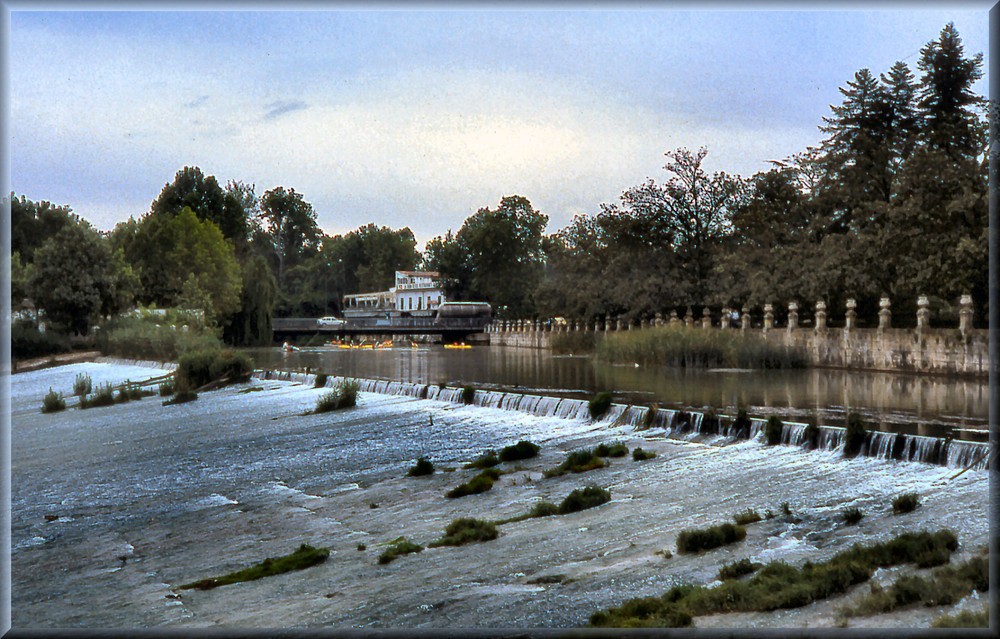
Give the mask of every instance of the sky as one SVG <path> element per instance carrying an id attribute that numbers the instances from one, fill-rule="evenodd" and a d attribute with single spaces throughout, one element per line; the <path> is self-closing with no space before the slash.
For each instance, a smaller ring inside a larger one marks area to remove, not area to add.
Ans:
<path id="1" fill-rule="evenodd" d="M 170 11 L 170 3 L 127 11 L 39 11 L 56 5 L 14 1 L 10 7 L 10 172 L 14 194 L 67 205 L 101 230 L 143 213 L 183 166 L 197 166 L 224 185 L 232 179 L 255 185 L 258 196 L 275 187 L 293 188 L 314 206 L 320 227 L 329 235 L 346 233 L 368 223 L 413 230 L 420 250 L 428 239 L 459 228 L 468 216 L 508 195 L 522 195 L 549 218 L 548 233 L 566 227 L 577 214 L 594 214 L 632 185 L 665 178 L 666 150 L 707 146 L 706 169 L 748 176 L 823 139 L 818 127 L 842 97 L 839 91 L 863 67 L 880 74 L 902 59 L 916 74 L 920 49 L 954 21 L 969 55 L 988 52 L 988 3 L 785 4 L 722 3 L 710 9 L 671 9 L 665 2 L 640 5 L 564 4 L 529 10 L 522 6 L 426 7 L 409 10 L 314 4 L 301 11 L 261 11 L 259 5 L 226 5 L 227 11 Z M 987 95 L 984 77 L 976 88 Z"/>

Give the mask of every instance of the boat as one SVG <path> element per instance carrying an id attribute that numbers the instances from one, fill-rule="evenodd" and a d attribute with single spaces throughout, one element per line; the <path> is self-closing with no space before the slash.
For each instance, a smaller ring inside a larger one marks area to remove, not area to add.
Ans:
<path id="1" fill-rule="evenodd" d="M 464 343 L 460 343 L 456 344 L 444 344 L 444 349 L 470 349 L 473 347 Z"/>

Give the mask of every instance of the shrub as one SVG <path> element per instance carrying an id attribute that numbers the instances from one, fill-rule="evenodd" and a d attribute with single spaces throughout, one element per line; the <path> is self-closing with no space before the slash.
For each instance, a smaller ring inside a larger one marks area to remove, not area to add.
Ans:
<path id="1" fill-rule="evenodd" d="M 743 540 L 746 536 L 746 532 L 743 526 L 726 523 L 704 529 L 692 529 L 684 530 L 677 536 L 677 547 L 679 553 L 693 553 L 711 549 Z"/>
<path id="2" fill-rule="evenodd" d="M 254 367 L 252 359 L 245 353 L 228 349 L 217 351 L 210 364 L 209 373 L 212 380 L 226 380 L 230 382 L 245 381 L 253 371 Z"/>
<path id="3" fill-rule="evenodd" d="M 492 450 L 488 450 L 479 457 L 471 462 L 465 465 L 464 468 L 469 469 L 481 469 L 490 468 L 499 465 L 500 461 L 496 454 L 496 452 Z"/>
<path id="4" fill-rule="evenodd" d="M 325 373 L 319 373 L 315 376 L 314 383 L 314 388 L 321 388 L 325 387 L 329 376 Z"/>
<path id="5" fill-rule="evenodd" d="M 321 413 L 348 408 L 356 406 L 357 393 L 360 387 L 357 381 L 353 380 L 340 380 L 335 383 L 331 389 L 320 396 L 317 401 L 314 413 Z"/>
<path id="6" fill-rule="evenodd" d="M 656 453 L 651 451 L 645 451 L 640 447 L 636 447 L 632 453 L 632 457 L 634 461 L 642 461 L 654 458 L 656 457 Z"/>
<path id="7" fill-rule="evenodd" d="M 473 494 L 478 494 L 492 489 L 495 479 L 487 470 L 477 475 L 467 482 L 462 484 L 447 492 L 445 496 L 449 498 L 457 498 Z"/>
<path id="8" fill-rule="evenodd" d="M 429 545 L 433 547 L 446 546 L 459 546 L 469 543 L 489 541 L 498 538 L 498 532 L 494 523 L 472 518 L 460 518 L 454 520 L 448 525 L 442 538 Z"/>
<path id="9" fill-rule="evenodd" d="M 859 454 L 865 442 L 867 435 L 864 422 L 858 413 L 853 412 L 848 415 L 846 432 L 845 436 L 843 454 L 848 457 L 853 457 Z"/>
<path id="10" fill-rule="evenodd" d="M 499 454 L 499 461 L 504 462 L 522 460 L 532 458 L 536 456 L 540 450 L 539 446 L 528 441 L 522 440 L 513 445 L 502 448 Z"/>
<path id="11" fill-rule="evenodd" d="M 757 571 L 763 564 L 751 561 L 749 558 L 744 558 L 736 562 L 726 564 L 719 570 L 718 579 L 723 581 L 735 579 Z"/>
<path id="12" fill-rule="evenodd" d="M 781 504 L 782 513 L 786 516 L 791 516 L 792 512 L 790 508 L 789 502 L 786 501 Z"/>
<path id="13" fill-rule="evenodd" d="M 409 476 L 424 476 L 434 474 L 434 467 L 433 463 L 421 456 L 416 462 L 415 465 L 410 468 L 407 474 Z"/>
<path id="14" fill-rule="evenodd" d="M 603 443 L 597 446 L 594 450 L 594 454 L 599 457 L 623 457 L 627 455 L 629 451 L 626 445 L 620 442 L 616 442 L 609 446 Z"/>
<path id="15" fill-rule="evenodd" d="M 579 473 L 604 467 L 607 464 L 594 451 L 585 449 L 571 452 L 566 459 L 558 467 L 544 471 L 545 477 L 552 477 L 564 475 L 568 472 Z"/>
<path id="16" fill-rule="evenodd" d="M 92 392 L 92 380 L 90 376 L 84 373 L 77 373 L 73 386 L 73 396 L 84 396 Z"/>
<path id="17" fill-rule="evenodd" d="M 43 398 L 42 413 L 51 413 L 65 410 L 66 406 L 62 393 L 57 393 L 50 387 L 49 391 Z"/>
<path id="18" fill-rule="evenodd" d="M 758 522 L 762 520 L 762 516 L 755 510 L 751 508 L 747 508 L 745 511 L 739 512 L 734 515 L 735 523 L 739 525 L 745 525 Z"/>
<path id="19" fill-rule="evenodd" d="M 194 391 L 185 389 L 178 391 L 171 399 L 161 402 L 165 406 L 185 403 L 197 400 L 199 395 Z"/>
<path id="20" fill-rule="evenodd" d="M 79 407 L 83 409 L 94 407 L 110 406 L 115 404 L 114 391 L 113 385 L 109 382 L 98 386 L 94 393 L 89 397 L 81 397 Z"/>
<path id="21" fill-rule="evenodd" d="M 475 388 L 471 386 L 463 386 L 462 393 L 461 397 L 464 404 L 472 404 L 474 399 L 475 392 Z"/>
<path id="22" fill-rule="evenodd" d="M 899 495 L 892 500 L 893 514 L 903 514 L 911 512 L 916 509 L 919 504 L 919 497 L 917 493 L 912 492 Z"/>
<path id="23" fill-rule="evenodd" d="M 358 551 L 365 551 L 367 548 L 366 544 L 362 543 L 358 543 L 356 547 Z"/>
<path id="24" fill-rule="evenodd" d="M 604 415 L 610 409 L 613 398 L 611 393 L 607 392 L 599 392 L 590 400 L 588 405 L 590 416 L 594 421 Z"/>
<path id="25" fill-rule="evenodd" d="M 931 623 L 932 628 L 989 628 L 989 606 L 986 607 L 979 611 L 962 610 L 956 614 L 943 615 L 934 619 Z"/>
<path id="26" fill-rule="evenodd" d="M 582 489 L 575 489 L 561 502 L 558 508 L 558 514 L 567 514 L 577 512 L 595 507 L 610 501 L 611 497 L 609 491 L 595 486 L 588 486 Z"/>
<path id="27" fill-rule="evenodd" d="M 170 312 L 164 317 L 150 317 L 145 319 L 132 317 L 117 318 L 105 324 L 98 333 L 96 341 L 98 349 L 104 354 L 143 359 L 172 360 L 187 352 L 222 349 L 222 343 L 213 330 L 203 325 L 195 318 L 183 316 L 175 312 Z M 188 330 L 183 330 L 183 325 L 188 325 Z"/>
<path id="28" fill-rule="evenodd" d="M 773 415 L 769 417 L 765 427 L 765 437 L 767 445 L 771 446 L 779 444 L 781 440 L 783 425 L 780 418 Z"/>
<path id="29" fill-rule="evenodd" d="M 856 507 L 850 507 L 842 510 L 842 518 L 847 525 L 855 525 L 860 522 L 864 515 L 860 509 Z"/>
<path id="30" fill-rule="evenodd" d="M 378 557 L 378 564 L 387 564 L 393 561 L 399 556 L 404 554 L 417 553 L 421 552 L 424 548 L 420 545 L 401 538 L 396 541 Z"/>
<path id="31" fill-rule="evenodd" d="M 550 502 L 542 501 L 543 502 L 536 503 L 529 512 L 529 516 L 533 518 L 552 516 L 559 514 L 559 506 Z"/>
<path id="32" fill-rule="evenodd" d="M 926 606 L 942 606 L 955 604 L 974 590 L 985 592 L 989 587 L 989 564 L 987 558 L 979 556 L 959 565 L 943 565 L 933 571 L 930 576 L 904 575 L 887 588 L 872 588 L 870 594 L 863 597 L 852 606 L 839 611 L 845 616 L 865 616 L 890 612 L 917 603 L 922 603 Z M 937 550 L 947 552 L 944 547 Z"/>
<path id="33" fill-rule="evenodd" d="M 160 396 L 170 396 L 175 392 L 175 388 L 173 382 L 165 382 L 160 384 L 158 388 L 158 392 Z"/>
<path id="34" fill-rule="evenodd" d="M 261 563 L 246 569 L 227 574 L 217 578 L 210 578 L 182 585 L 181 589 L 198 589 L 205 590 L 234 583 L 254 580 L 291 571 L 304 569 L 324 562 L 329 556 L 329 548 L 315 548 L 303 543 L 296 551 L 288 555 L 276 558 L 267 558 Z"/>

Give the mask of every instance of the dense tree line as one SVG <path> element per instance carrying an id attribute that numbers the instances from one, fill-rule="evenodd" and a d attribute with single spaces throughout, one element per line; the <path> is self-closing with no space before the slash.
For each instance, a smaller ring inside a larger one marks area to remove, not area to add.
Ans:
<path id="1" fill-rule="evenodd" d="M 577 216 L 566 228 L 546 235 L 547 218 L 523 196 L 504 196 L 495 209 L 481 208 L 458 229 L 430 240 L 421 256 L 410 228 L 394 229 L 369 224 L 344 235 L 327 236 L 317 225 L 314 207 L 296 189 L 277 186 L 258 196 L 253 185 L 231 180 L 224 186 L 197 167 L 184 167 L 151 204 L 148 212 L 101 235 L 68 208 L 12 195 L 12 296 L 15 309 L 23 298 L 31 298 L 58 327 L 83 333 L 97 317 L 113 315 L 137 303 L 201 308 L 231 344 L 268 344 L 273 316 L 313 316 L 339 312 L 345 294 L 389 289 L 394 271 L 421 268 L 440 271 L 449 299 L 489 301 L 500 317 L 561 316 L 588 319 L 609 315 L 635 319 L 705 306 L 738 308 L 773 303 L 780 316 L 789 301 L 798 301 L 807 314 L 816 300 L 825 300 L 833 318 L 842 317 L 846 297 L 857 298 L 861 317 L 874 318 L 882 294 L 893 299 L 894 324 L 912 323 L 917 295 L 927 294 L 944 321 L 962 293 L 973 293 L 978 324 L 985 323 L 988 297 L 987 134 L 985 101 L 971 90 L 982 74 L 982 54 L 967 57 L 957 30 L 950 24 L 921 50 L 915 73 L 902 61 L 879 75 L 863 68 L 839 90 L 844 97 L 819 126 L 824 140 L 748 178 L 703 169 L 707 149 L 667 151 L 664 178 L 625 188 L 617 203 L 604 204 L 597 213 Z"/>

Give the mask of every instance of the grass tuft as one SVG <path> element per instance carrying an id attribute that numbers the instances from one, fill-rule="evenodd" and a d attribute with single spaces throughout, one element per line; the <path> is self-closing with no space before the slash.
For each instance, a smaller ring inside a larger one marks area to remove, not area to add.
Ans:
<path id="1" fill-rule="evenodd" d="M 500 460 L 497 456 L 496 452 L 492 450 L 488 450 L 476 459 L 464 466 L 465 469 L 482 469 L 491 468 L 499 465 Z"/>
<path id="2" fill-rule="evenodd" d="M 858 507 L 851 507 L 842 510 L 841 512 L 842 518 L 847 525 L 855 525 L 859 523 L 864 516 L 864 514 Z"/>
<path id="3" fill-rule="evenodd" d="M 160 384 L 158 388 L 158 392 L 161 397 L 169 396 L 175 393 L 175 388 L 173 382 L 165 382 Z"/>
<path id="4" fill-rule="evenodd" d="M 504 462 L 528 459 L 537 456 L 541 448 L 537 445 L 526 440 L 522 440 L 513 445 L 502 448 L 499 454 L 499 461 Z"/>
<path id="5" fill-rule="evenodd" d="M 590 400 L 588 406 L 590 415 L 593 420 L 596 420 L 605 414 L 609 410 L 613 400 L 612 394 L 609 392 L 599 392 Z"/>
<path id="6" fill-rule="evenodd" d="M 594 450 L 594 454 L 600 457 L 624 457 L 628 455 L 629 450 L 625 444 L 620 442 L 616 442 L 610 445 L 604 444 L 599 444 Z"/>
<path id="7" fill-rule="evenodd" d="M 92 379 L 88 374 L 82 373 L 77 373 L 73 386 L 73 395 L 80 397 L 84 396 L 92 392 Z"/>
<path id="8" fill-rule="evenodd" d="M 317 373 L 314 379 L 314 388 L 321 388 L 325 387 L 328 380 L 328 375 L 325 373 Z"/>
<path id="9" fill-rule="evenodd" d="M 579 473 L 601 468 L 607 463 L 592 450 L 583 449 L 571 452 L 559 466 L 545 471 L 543 476 L 550 477 L 560 476 L 570 472 L 575 473 Z"/>
<path id="10" fill-rule="evenodd" d="M 357 381 L 353 380 L 340 380 L 328 391 L 322 394 L 317 400 L 316 407 L 314 413 L 322 413 L 349 408 L 356 406 L 357 400 L 357 394 L 360 387 Z"/>
<path id="11" fill-rule="evenodd" d="M 956 614 L 943 615 L 934 619 L 931 623 L 931 628 L 985 628 L 989 627 L 989 606 L 987 605 L 983 610 L 977 611 L 964 610 Z"/>
<path id="12" fill-rule="evenodd" d="M 913 492 L 910 492 L 899 495 L 892 500 L 893 514 L 903 514 L 911 512 L 917 508 L 919 504 L 919 497 L 917 493 Z"/>
<path id="13" fill-rule="evenodd" d="M 746 537 L 746 531 L 743 526 L 726 523 L 704 529 L 690 529 L 684 530 L 677 536 L 677 552 L 690 554 L 708 550 L 741 541 Z"/>
<path id="14" fill-rule="evenodd" d="M 407 476 L 423 476 L 432 475 L 435 470 L 433 463 L 421 456 L 412 467 L 408 471 Z"/>
<path id="15" fill-rule="evenodd" d="M 482 493 L 491 490 L 495 480 L 499 478 L 499 472 L 494 469 L 486 469 L 472 478 L 472 479 L 448 491 L 445 496 L 449 498 L 458 498 L 469 495 Z"/>
<path id="16" fill-rule="evenodd" d="M 642 461 L 652 459 L 657 456 L 655 452 L 651 451 L 645 451 L 640 447 L 636 447 L 632 452 L 632 457 L 634 461 Z"/>
<path id="17" fill-rule="evenodd" d="M 404 538 L 400 538 L 393 543 L 390 547 L 378 556 L 378 564 L 387 564 L 395 560 L 398 556 L 406 554 L 417 553 L 421 552 L 425 547 L 409 541 Z"/>
<path id="18" fill-rule="evenodd" d="M 185 403 L 197 400 L 198 396 L 196 392 L 189 390 L 179 390 L 171 399 L 161 402 L 165 406 Z"/>
<path id="19" fill-rule="evenodd" d="M 757 511 L 752 508 L 747 508 L 746 510 L 739 512 L 734 515 L 734 519 L 736 524 L 741 526 L 761 521 L 763 518 Z"/>
<path id="20" fill-rule="evenodd" d="M 431 547 L 448 546 L 459 546 L 470 543 L 483 542 L 495 539 L 499 536 L 495 523 L 471 518 L 460 518 L 454 520 L 448 525 L 442 538 L 430 544 Z"/>
<path id="21" fill-rule="evenodd" d="M 575 489 L 562 501 L 558 507 L 558 514 L 568 514 L 596 507 L 610 501 L 611 497 L 609 491 L 595 486 L 588 486 L 582 489 Z"/>
<path id="22" fill-rule="evenodd" d="M 718 579 L 724 581 L 736 579 L 755 572 L 763 566 L 761 563 L 753 562 L 747 557 L 735 562 L 725 564 L 720 569 L 718 575 Z"/>
<path id="23" fill-rule="evenodd" d="M 291 571 L 304 569 L 324 562 L 329 556 L 329 548 L 314 548 L 306 544 L 302 544 L 299 549 L 289 555 L 276 558 L 267 558 L 261 563 L 246 569 L 227 574 L 220 577 L 205 579 L 180 586 L 181 589 L 195 589 L 206 590 L 225 585 L 246 581 L 250 581 Z"/>
<path id="24" fill-rule="evenodd" d="M 62 393 L 57 393 L 50 387 L 49 391 L 43 398 L 43 402 L 41 410 L 42 413 L 51 413 L 61 411 L 66 409 L 66 405 Z"/>

